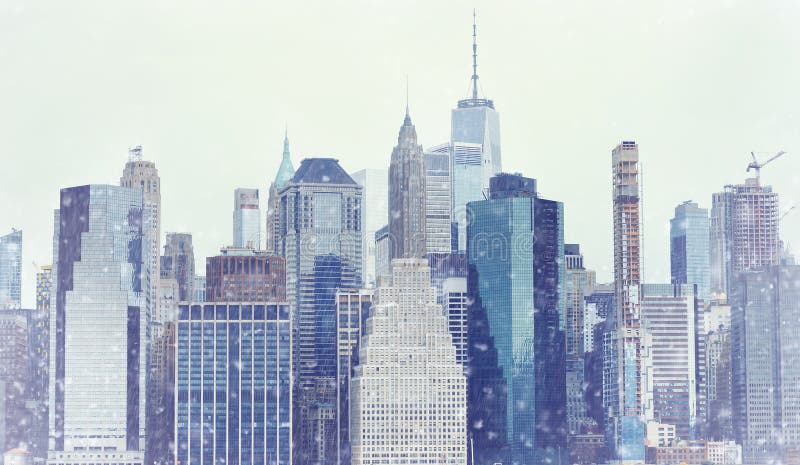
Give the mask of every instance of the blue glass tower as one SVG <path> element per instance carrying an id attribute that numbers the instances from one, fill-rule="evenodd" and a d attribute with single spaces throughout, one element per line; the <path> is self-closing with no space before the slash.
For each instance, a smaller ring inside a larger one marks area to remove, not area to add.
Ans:
<path id="1" fill-rule="evenodd" d="M 21 304 L 21 283 L 22 269 L 21 265 L 22 249 L 22 231 L 14 230 L 10 233 L 0 237 L 0 308 L 20 308 Z"/>
<path id="2" fill-rule="evenodd" d="M 695 203 L 687 201 L 675 207 L 675 215 L 670 222 L 670 243 L 671 279 L 673 284 L 696 284 L 698 288 L 698 299 L 707 300 L 709 296 L 710 267 L 709 263 L 710 253 L 709 247 L 710 229 L 708 210 L 700 207 Z"/>
<path id="3" fill-rule="evenodd" d="M 567 429 L 566 416 L 565 327 L 563 208 L 562 203 L 540 198 L 536 191 L 536 180 L 518 175 L 501 174 L 491 179 L 489 200 L 468 203 L 471 216 L 467 232 L 467 252 L 469 264 L 477 274 L 477 280 L 471 280 L 471 294 L 479 296 L 486 313 L 489 333 L 494 339 L 499 366 L 502 370 L 507 390 L 507 414 L 506 425 L 509 455 L 506 460 L 523 465 L 566 462 Z"/>
<path id="4" fill-rule="evenodd" d="M 234 463 L 244 465 L 291 464 L 291 408 L 292 400 L 291 377 L 291 323 L 289 307 L 286 303 L 217 303 L 179 305 L 176 336 L 176 430 L 176 463 L 188 465 Z"/>

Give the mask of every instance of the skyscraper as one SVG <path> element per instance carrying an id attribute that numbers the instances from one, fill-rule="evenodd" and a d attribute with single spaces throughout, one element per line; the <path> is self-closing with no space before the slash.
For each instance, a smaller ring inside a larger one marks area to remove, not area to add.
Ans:
<path id="1" fill-rule="evenodd" d="M 351 384 L 350 433 L 353 465 L 370 464 L 383 461 L 390 463 L 433 463 L 459 465 L 467 463 L 466 402 L 466 382 L 461 365 L 456 362 L 455 349 L 441 308 L 436 304 L 426 259 L 395 259 L 392 263 L 391 285 L 379 287 L 376 291 L 375 304 L 366 324 L 366 332 L 359 347 L 359 360 Z"/>
<path id="2" fill-rule="evenodd" d="M 336 289 L 358 289 L 361 284 L 362 247 L 361 226 L 362 188 L 342 169 L 337 160 L 328 158 L 310 158 L 303 161 L 293 177 L 280 192 L 279 223 L 279 252 L 286 260 L 287 297 L 293 308 L 294 333 L 295 411 L 294 419 L 295 433 L 294 461 L 298 464 L 314 463 L 320 453 L 329 460 L 335 460 L 336 448 L 335 406 L 336 382 Z M 321 425 L 314 418 L 330 425 L 325 437 L 318 440 L 312 433 Z"/>
<path id="3" fill-rule="evenodd" d="M 54 303 L 51 307 L 49 404 L 50 408 L 48 463 L 97 464 L 143 464 L 145 441 L 145 392 L 147 369 L 149 309 L 147 296 L 149 285 L 149 245 L 146 241 L 145 203 L 141 189 L 103 185 L 89 185 L 61 189 L 60 206 L 55 215 L 54 254 Z"/>
<path id="4" fill-rule="evenodd" d="M 206 287 L 205 302 L 251 302 L 286 301 L 286 278 L 285 261 L 282 257 L 251 249 L 223 248 L 220 255 L 206 258 Z"/>
<path id="5" fill-rule="evenodd" d="M 427 246 L 427 253 L 449 253 L 452 249 L 451 226 L 451 218 L 452 210 L 451 206 L 450 157 L 450 145 L 446 143 L 427 150 L 424 154 L 425 176 L 426 238 Z"/>
<path id="6" fill-rule="evenodd" d="M 742 445 L 745 463 L 782 463 L 784 453 L 790 448 L 800 446 L 800 346 L 797 335 L 800 331 L 800 266 L 773 266 L 760 271 L 746 271 L 738 274 L 733 289 L 731 316 L 732 408 L 735 439 Z"/>
<path id="7" fill-rule="evenodd" d="M 268 202 L 266 216 L 266 227 L 265 231 L 266 243 L 265 250 L 272 253 L 277 253 L 280 241 L 279 224 L 280 216 L 278 215 L 280 203 L 279 191 L 291 180 L 295 173 L 291 160 L 291 156 L 289 148 L 288 128 L 284 138 L 282 159 L 279 168 L 273 181 L 270 185 Z"/>
<path id="8" fill-rule="evenodd" d="M 733 291 L 732 287 L 737 273 L 761 269 L 766 266 L 779 265 L 778 194 L 772 191 L 771 186 L 762 186 L 757 178 L 750 178 L 742 185 L 727 185 L 722 192 L 713 194 L 710 224 L 710 261 L 711 293 L 717 295 L 730 295 Z"/>
<path id="9" fill-rule="evenodd" d="M 643 348 L 644 370 L 643 375 L 648 384 L 643 389 L 645 418 L 649 421 L 674 425 L 678 437 L 684 440 L 695 439 L 697 411 L 695 356 L 695 321 L 696 307 L 695 284 L 642 284 L 640 287 L 641 317 L 644 335 Z"/>
<path id="10" fill-rule="evenodd" d="M 467 216 L 464 210 L 468 202 L 482 200 L 484 193 L 488 191 L 491 177 L 502 171 L 499 117 L 492 100 L 479 97 L 479 90 L 477 68 L 477 47 L 476 24 L 473 20 L 472 66 L 473 70 L 471 78 L 471 97 L 459 101 L 457 107 L 451 111 L 451 170 L 453 221 L 458 222 L 458 249 L 463 251 L 466 243 L 466 226 Z"/>
<path id="11" fill-rule="evenodd" d="M 143 260 L 148 262 L 144 265 L 150 274 L 148 281 L 148 297 L 151 309 L 155 309 L 158 298 L 158 283 L 160 276 L 160 270 L 161 234 L 161 202 L 160 189 L 161 185 L 158 171 L 154 163 L 142 160 L 142 146 L 137 146 L 129 149 L 129 157 L 120 180 L 120 186 L 130 188 L 137 188 L 142 190 L 144 196 L 143 215 L 143 231 L 146 250 Z"/>
<path id="12" fill-rule="evenodd" d="M 500 367 L 503 373 L 507 390 L 507 434 L 510 455 L 505 460 L 528 465 L 549 460 L 566 462 L 567 431 L 566 404 L 564 257 L 563 204 L 538 197 L 535 180 L 518 175 L 500 174 L 491 179 L 489 199 L 467 204 L 472 217 L 467 230 L 467 245 L 469 265 L 474 268 L 478 279 L 470 281 L 470 293 L 478 297 L 486 311 L 489 331 L 494 340 Z"/>
<path id="13" fill-rule="evenodd" d="M 0 237 L 0 308 L 21 308 L 22 247 L 22 231 L 13 229 L 11 233 Z"/>
<path id="14" fill-rule="evenodd" d="M 336 296 L 337 302 L 337 384 L 336 403 L 337 435 L 338 441 L 337 465 L 349 465 L 351 461 L 350 436 L 350 389 L 353 371 L 353 367 L 358 364 L 358 348 L 360 344 L 362 335 L 366 333 L 366 323 L 372 303 L 374 293 L 372 289 L 338 291 Z"/>
<path id="15" fill-rule="evenodd" d="M 707 210 L 699 207 L 696 203 L 688 201 L 678 205 L 675 209 L 675 215 L 670 222 L 670 240 L 671 280 L 673 284 L 696 284 L 698 288 L 698 297 L 703 300 L 710 299 L 709 288 L 710 269 L 709 264 L 709 219 Z"/>
<path id="16" fill-rule="evenodd" d="M 31 438 L 29 410 L 26 405 L 28 398 L 27 387 L 29 383 L 29 341 L 28 336 L 29 310 L 13 309 L 0 309 L 0 368 L 0 425 L 0 448 L 6 451 L 13 448 L 20 448 L 28 450 Z"/>
<path id="17" fill-rule="evenodd" d="M 425 162 L 421 145 L 417 145 L 417 134 L 406 107 L 406 115 L 398 136 L 398 143 L 392 151 L 389 172 L 389 211 L 388 222 L 390 239 L 392 243 L 392 258 L 423 258 L 427 250 L 426 239 L 426 189 Z"/>
<path id="18" fill-rule="evenodd" d="M 233 230 L 233 247 L 238 248 L 251 248 L 257 250 L 261 250 L 261 223 L 259 199 L 259 189 L 237 188 L 234 193 Z"/>
<path id="19" fill-rule="evenodd" d="M 352 178 L 363 188 L 362 197 L 362 227 L 363 245 L 362 245 L 364 285 L 373 286 L 377 285 L 376 260 L 376 248 L 375 233 L 388 223 L 388 171 L 384 169 L 363 169 L 351 174 Z"/>
<path id="20" fill-rule="evenodd" d="M 163 256 L 161 256 L 161 279 L 173 279 L 177 281 L 179 289 L 178 301 L 188 301 L 195 300 L 193 297 L 195 285 L 195 260 L 191 233 L 167 233 Z"/>
<path id="21" fill-rule="evenodd" d="M 577 434 L 581 432 L 581 426 L 585 424 L 586 416 L 586 406 L 583 389 L 585 384 L 584 373 L 584 357 L 585 353 L 584 338 L 585 295 L 594 287 L 596 279 L 594 271 L 585 269 L 579 244 L 564 244 L 565 271 L 566 323 L 565 329 L 566 337 L 567 373 L 567 419 L 570 434 Z"/>
<path id="22" fill-rule="evenodd" d="M 35 458 L 47 459 L 48 432 L 48 399 L 50 324 L 51 296 L 53 288 L 52 266 L 44 265 L 36 274 L 36 307 L 29 320 L 30 382 L 28 387 L 29 397 L 32 405 L 31 444 L 31 451 Z"/>
<path id="23" fill-rule="evenodd" d="M 612 179 L 614 258 L 616 345 L 615 353 L 618 358 L 616 366 L 619 384 L 617 391 L 618 400 L 610 404 L 610 415 L 615 419 L 611 433 L 616 458 L 623 460 L 644 460 L 644 425 L 640 422 L 641 408 L 641 341 L 638 287 L 641 281 L 641 237 L 640 214 L 640 169 L 638 145 L 632 141 L 624 141 L 612 150 Z"/>
<path id="24" fill-rule="evenodd" d="M 290 465 L 292 437 L 291 343 L 292 339 L 290 308 L 285 302 L 219 302 L 212 304 L 193 303 L 179 306 L 176 341 L 175 462 L 184 465 L 215 464 L 261 464 Z"/>

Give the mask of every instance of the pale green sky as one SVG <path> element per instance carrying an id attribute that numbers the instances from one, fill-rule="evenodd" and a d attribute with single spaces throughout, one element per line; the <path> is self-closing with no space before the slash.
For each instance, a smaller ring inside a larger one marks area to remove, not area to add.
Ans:
<path id="1" fill-rule="evenodd" d="M 93 183 L 117 183 L 131 145 L 143 144 L 145 158 L 156 162 L 162 178 L 162 230 L 194 233 L 199 272 L 204 271 L 204 258 L 231 241 L 232 198 L 235 187 L 267 187 L 280 161 L 284 123 L 288 123 L 295 166 L 305 156 L 336 156 L 347 171 L 387 165 L 405 107 L 405 75 L 410 78 L 411 112 L 422 144 L 427 147 L 449 139 L 449 111 L 469 90 L 472 7 L 478 8 L 479 72 L 483 91 L 500 111 L 504 169 L 535 177 L 543 196 L 565 202 L 567 241 L 582 243 L 587 266 L 597 269 L 601 281 L 611 278 L 610 151 L 621 139 L 637 140 L 644 166 L 645 278 L 651 282 L 669 281 L 668 221 L 676 204 L 690 198 L 709 208 L 713 192 L 744 179 L 750 150 L 790 153 L 765 169 L 762 178 L 781 194 L 782 209 L 800 200 L 800 3 L 792 1 L 450 1 L 325 1 L 279 2 L 3 0 L 0 9 L 0 234 L 16 227 L 24 230 L 23 304 L 34 303 L 34 260 L 42 265 L 52 260 L 52 214 L 61 187 Z M 783 238 L 800 248 L 800 207 L 783 221 Z"/>

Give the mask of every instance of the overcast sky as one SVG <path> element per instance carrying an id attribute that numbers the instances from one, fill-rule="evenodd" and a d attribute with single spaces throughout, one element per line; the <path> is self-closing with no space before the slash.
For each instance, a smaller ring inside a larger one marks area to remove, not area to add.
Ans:
<path id="1" fill-rule="evenodd" d="M 405 107 L 405 76 L 409 75 L 411 116 L 425 148 L 448 140 L 450 111 L 469 90 L 472 7 L 478 8 L 479 62 L 482 94 L 493 99 L 500 114 L 504 170 L 536 177 L 542 196 L 565 202 L 566 241 L 581 243 L 587 267 L 596 269 L 601 282 L 612 279 L 612 242 L 610 176 L 610 150 L 622 139 L 638 141 L 644 170 L 645 280 L 669 282 L 668 222 L 677 203 L 690 199 L 710 208 L 711 193 L 743 180 L 751 149 L 766 156 L 783 149 L 790 153 L 764 169 L 762 180 L 780 192 L 782 210 L 800 200 L 800 3 L 792 1 L 476 1 L 372 1 L 234 2 L 141 0 L 120 2 L 3 0 L 0 11 L 0 234 L 17 227 L 24 231 L 23 305 L 35 305 L 34 263 L 52 262 L 52 217 L 60 188 L 91 183 L 118 183 L 130 146 L 143 144 L 145 158 L 156 162 L 162 181 L 162 231 L 193 232 L 199 274 L 205 269 L 204 258 L 232 241 L 232 198 L 235 187 L 267 188 L 280 162 L 284 125 L 288 124 L 294 164 L 309 156 L 336 156 L 346 170 L 387 167 Z M 800 249 L 800 207 L 782 221 L 782 237 Z"/>

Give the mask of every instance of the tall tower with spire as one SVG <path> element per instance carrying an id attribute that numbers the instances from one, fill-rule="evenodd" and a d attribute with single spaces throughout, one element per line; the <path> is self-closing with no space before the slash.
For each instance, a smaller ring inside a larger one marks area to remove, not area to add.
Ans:
<path id="1" fill-rule="evenodd" d="M 477 35 L 476 16 L 473 10 L 472 45 L 472 59 L 471 94 L 469 98 L 458 101 L 457 107 L 451 111 L 451 178 L 452 218 L 458 225 L 458 250 L 465 251 L 466 239 L 467 203 L 484 199 L 489 187 L 489 180 L 496 174 L 502 171 L 499 116 L 495 109 L 493 100 L 479 97 L 479 78 L 477 70 Z"/>
<path id="2" fill-rule="evenodd" d="M 278 192 L 291 180 L 295 173 L 291 159 L 288 135 L 288 127 L 285 131 L 282 160 L 274 180 L 270 185 L 266 219 L 266 250 L 272 253 L 276 253 L 279 239 L 278 234 L 278 211 L 279 199 Z"/>
<path id="3" fill-rule="evenodd" d="M 417 143 L 417 134 L 410 117 L 407 103 L 405 118 L 399 132 L 397 145 L 392 152 L 389 171 L 389 216 L 388 220 L 389 232 L 392 243 L 391 258 L 423 258 L 426 252 L 425 170 L 422 146 Z"/>

